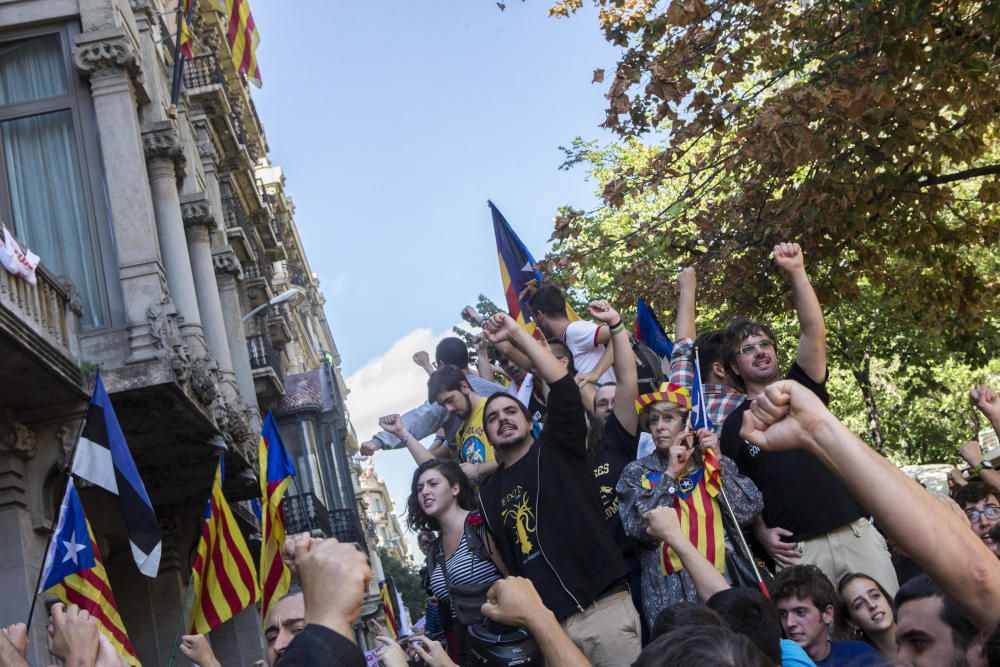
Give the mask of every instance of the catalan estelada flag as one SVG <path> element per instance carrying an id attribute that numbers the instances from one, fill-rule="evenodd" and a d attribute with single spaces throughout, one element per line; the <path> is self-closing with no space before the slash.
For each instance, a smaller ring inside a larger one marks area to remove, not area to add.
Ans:
<path id="1" fill-rule="evenodd" d="M 290 571 L 280 556 L 286 535 L 282 499 L 295 471 L 282 440 L 274 417 L 269 410 L 264 420 L 259 441 L 259 453 L 261 496 L 261 530 L 262 538 L 260 568 L 260 579 L 262 591 L 262 618 L 267 620 L 272 604 L 288 592 L 290 581 Z"/>
<path id="2" fill-rule="evenodd" d="M 725 556 L 725 541 L 721 510 L 717 498 L 721 490 L 721 466 L 710 449 L 704 452 L 704 463 L 702 468 L 682 478 L 679 482 L 679 490 L 675 497 L 674 508 L 677 513 L 682 531 L 688 534 L 690 541 L 720 572 L 724 572 Z M 683 567 L 680 559 L 674 551 L 664 544 L 660 549 L 661 573 L 665 576 L 679 572 Z M 661 482 L 664 473 L 651 471 L 644 474 L 640 481 L 642 488 L 651 489 Z"/>
<path id="3" fill-rule="evenodd" d="M 260 36 L 251 13 L 248 0 L 218 0 L 220 9 L 225 14 L 227 40 L 231 49 L 234 64 L 238 71 L 246 76 L 249 81 L 259 88 L 262 84 L 260 72 L 256 59 L 256 48 L 260 40 Z"/>
<path id="4" fill-rule="evenodd" d="M 534 332 L 534 324 L 531 319 L 528 303 L 529 295 L 524 292 L 531 281 L 542 282 L 543 276 L 535 267 L 535 261 L 525 246 L 493 203 L 489 200 L 488 204 L 491 210 L 496 241 L 502 284 L 509 315 L 530 333 Z"/>
<path id="5" fill-rule="evenodd" d="M 258 584 L 253 562 L 250 552 L 222 491 L 223 464 L 220 460 L 205 511 L 201 534 L 192 570 L 192 586 L 195 593 L 191 628 L 193 633 L 206 633 L 228 620 L 258 600 Z"/>
<path id="6" fill-rule="evenodd" d="M 680 490 L 675 497 L 674 509 L 677 513 L 682 531 L 687 533 L 691 542 L 720 572 L 724 572 L 725 556 L 725 541 L 721 510 L 717 498 L 721 490 L 721 466 L 711 450 L 705 450 L 703 467 L 679 481 Z M 661 571 L 664 576 L 675 573 L 683 568 L 681 560 L 673 550 L 665 545 L 661 549 Z"/>
<path id="7" fill-rule="evenodd" d="M 60 507 L 58 522 L 46 555 L 39 593 L 45 592 L 55 596 L 66 605 L 75 604 L 97 620 L 100 631 L 109 639 L 116 650 L 130 665 L 141 666 L 128 637 L 120 616 L 97 545 L 72 480 L 70 480 Z"/>

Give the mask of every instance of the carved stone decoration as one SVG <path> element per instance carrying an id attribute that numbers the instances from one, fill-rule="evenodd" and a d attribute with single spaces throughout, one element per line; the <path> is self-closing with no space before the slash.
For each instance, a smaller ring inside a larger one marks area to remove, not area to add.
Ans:
<path id="1" fill-rule="evenodd" d="M 68 277 L 62 276 L 56 279 L 57 285 L 67 294 L 69 307 L 71 311 L 79 317 L 82 317 L 84 307 L 81 295 L 74 283 Z"/>
<path id="2" fill-rule="evenodd" d="M 83 41 L 91 36 L 87 33 L 83 33 L 78 39 L 78 45 L 71 51 L 74 64 L 78 70 L 92 77 L 114 73 L 123 68 L 134 75 L 140 73 L 136 57 L 136 50 L 131 41 L 122 33 L 102 39 L 91 41 Z"/>
<path id="3" fill-rule="evenodd" d="M 14 420 L 14 414 L 9 410 L 1 410 L 0 415 L 0 452 L 5 452 L 26 460 L 34 457 L 37 450 L 34 432 L 26 426 Z"/>
<path id="4" fill-rule="evenodd" d="M 181 202 L 182 216 L 185 226 L 212 226 L 215 220 L 210 203 L 203 194 L 199 194 L 196 198 L 188 196 Z"/>
<path id="5" fill-rule="evenodd" d="M 213 263 L 216 274 L 233 274 L 238 279 L 243 279 L 243 274 L 241 264 L 235 253 L 229 246 L 228 246 L 213 253 Z"/>
<path id="6" fill-rule="evenodd" d="M 195 395 L 204 405 L 209 406 L 214 402 L 219 395 L 219 391 L 215 376 L 216 372 L 214 361 L 206 357 L 199 357 L 190 364 L 190 371 L 189 378 L 192 390 Z"/>
<path id="7" fill-rule="evenodd" d="M 160 121 L 153 124 L 142 133 L 144 153 L 147 159 L 164 158 L 173 160 L 178 173 L 184 168 L 185 160 L 180 144 L 179 133 L 170 121 Z"/>
<path id="8" fill-rule="evenodd" d="M 70 467 L 76 441 L 75 437 L 79 427 L 75 425 L 66 425 L 59 428 L 56 434 L 56 437 L 59 444 L 59 455 L 57 461 L 57 466 L 60 471 L 65 471 Z"/>
<path id="9" fill-rule="evenodd" d="M 193 124 L 196 136 L 196 144 L 199 155 L 205 161 L 210 161 L 214 163 L 218 158 L 218 153 L 213 142 L 211 128 L 209 124 L 206 120 L 195 120 Z"/>
<path id="10" fill-rule="evenodd" d="M 161 300 L 155 302 L 147 308 L 147 319 L 150 329 L 150 334 L 154 341 L 154 347 L 159 351 L 161 358 L 169 359 L 173 371 L 178 381 L 184 383 L 189 379 L 192 365 L 190 351 L 180 334 L 180 326 L 183 322 L 183 317 L 179 315 L 173 302 L 165 295 Z"/>

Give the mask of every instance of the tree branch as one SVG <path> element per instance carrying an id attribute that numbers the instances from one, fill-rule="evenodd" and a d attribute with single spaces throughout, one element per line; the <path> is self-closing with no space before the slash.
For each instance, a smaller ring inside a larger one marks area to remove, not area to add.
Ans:
<path id="1" fill-rule="evenodd" d="M 1000 165 L 988 165 L 988 166 L 973 168 L 954 173 L 937 176 L 925 176 L 919 179 L 917 183 L 919 187 L 926 187 L 988 175 L 1000 174 Z"/>

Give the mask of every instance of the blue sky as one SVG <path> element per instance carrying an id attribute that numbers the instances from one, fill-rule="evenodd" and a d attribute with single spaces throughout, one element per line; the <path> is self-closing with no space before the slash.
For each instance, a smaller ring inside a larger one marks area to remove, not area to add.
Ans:
<path id="1" fill-rule="evenodd" d="M 590 9 L 568 20 L 548 18 L 546 0 L 508 3 L 504 13 L 488 0 L 417 2 L 337 2 L 256 0 L 251 6 L 262 37 L 258 55 L 264 86 L 253 94 L 269 140 L 271 160 L 285 169 L 288 190 L 296 203 L 296 221 L 327 300 L 327 314 L 342 356 L 344 374 L 350 375 L 417 326 L 443 330 L 456 321 L 460 308 L 483 292 L 499 301 L 501 294 L 487 199 L 494 200 L 536 256 L 543 256 L 558 204 L 586 205 L 596 201 L 582 171 L 558 172 L 563 153 L 557 149 L 579 134 L 588 138 L 610 137 L 602 128 L 605 84 L 591 84 L 594 68 L 612 69 L 616 52 L 601 36 L 595 14 Z"/>
<path id="2" fill-rule="evenodd" d="M 559 148 L 578 136 L 609 140 L 610 134 L 598 127 L 604 118 L 606 84 L 591 84 L 594 68 L 612 71 L 617 54 L 600 33 L 595 12 L 588 8 L 567 21 L 547 17 L 547 0 L 509 1 L 503 13 L 489 0 L 346 2 L 254 0 L 251 5 L 262 38 L 258 53 L 264 87 L 252 92 L 269 141 L 271 160 L 285 170 L 288 191 L 296 203 L 296 223 L 327 300 L 326 312 L 341 355 L 352 421 L 362 441 L 373 434 L 379 414 L 404 411 L 425 399 L 426 375 L 408 360 L 416 349 L 430 349 L 458 320 L 462 306 L 475 303 L 479 292 L 503 302 L 487 198 L 494 201 L 537 258 L 545 254 L 556 208 L 563 203 L 589 208 L 597 202 L 583 171 L 559 172 L 563 156 Z M 401 515 L 415 464 L 405 451 L 376 454 L 375 463 Z"/>

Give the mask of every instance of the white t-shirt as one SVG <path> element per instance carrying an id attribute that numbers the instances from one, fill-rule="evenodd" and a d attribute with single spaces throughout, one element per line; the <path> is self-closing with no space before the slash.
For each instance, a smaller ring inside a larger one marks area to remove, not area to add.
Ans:
<path id="1" fill-rule="evenodd" d="M 589 321 L 578 320 L 570 322 L 565 331 L 565 343 L 573 355 L 574 365 L 577 371 L 583 373 L 589 372 L 595 368 L 603 355 L 605 350 L 605 345 L 597 342 L 599 326 Z M 599 378 L 598 383 L 602 384 L 617 381 L 612 366 Z"/>

